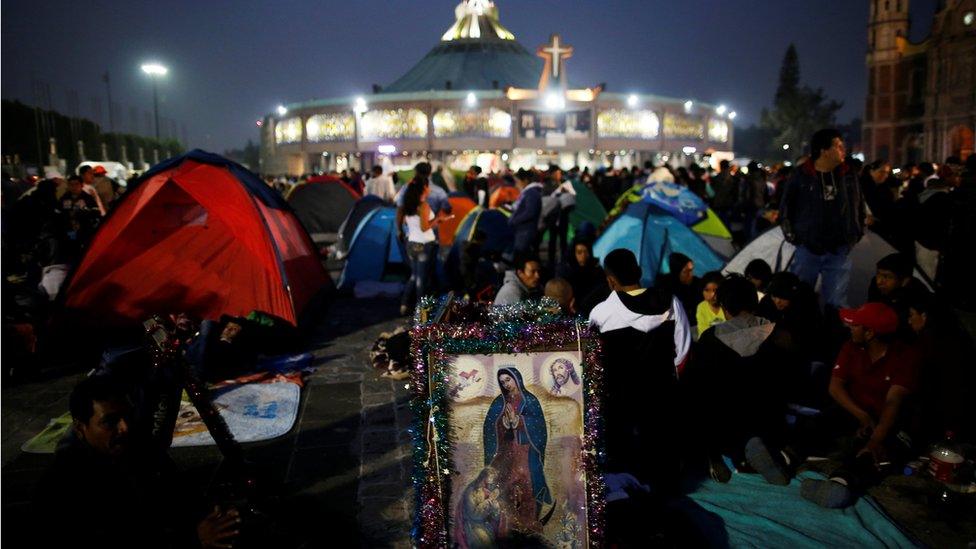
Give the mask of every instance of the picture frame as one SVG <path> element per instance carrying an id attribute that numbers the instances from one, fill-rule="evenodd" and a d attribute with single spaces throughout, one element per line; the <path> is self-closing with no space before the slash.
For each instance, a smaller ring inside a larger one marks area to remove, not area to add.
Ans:
<path id="1" fill-rule="evenodd" d="M 440 304 L 428 302 L 420 307 L 412 334 L 412 393 L 415 506 L 413 540 L 418 547 L 491 547 L 500 542 L 571 548 L 602 545 L 605 488 L 601 466 L 604 457 L 601 420 L 602 372 L 599 340 L 583 320 L 560 317 L 549 300 L 502 307 L 465 303 Z"/>

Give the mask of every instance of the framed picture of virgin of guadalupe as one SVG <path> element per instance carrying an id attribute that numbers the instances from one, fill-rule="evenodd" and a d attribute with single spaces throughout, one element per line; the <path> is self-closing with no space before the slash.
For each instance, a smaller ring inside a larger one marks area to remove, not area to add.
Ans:
<path id="1" fill-rule="evenodd" d="M 583 547 L 587 546 L 586 509 L 586 473 L 582 464 L 583 424 L 583 392 L 579 360 L 568 352 L 520 354 L 466 355 L 455 357 L 451 365 L 450 415 L 452 419 L 453 441 L 449 530 L 458 547 L 487 547 L 512 536 L 538 537 L 551 542 L 553 547 Z"/>
<path id="2" fill-rule="evenodd" d="M 471 548 L 517 546 L 581 548 L 600 544 L 603 498 L 602 475 L 598 472 L 600 451 L 598 386 L 601 379 L 594 339 L 575 321 L 563 320 L 543 331 L 551 344 L 539 343 L 538 326 L 530 330 L 537 340 L 520 339 L 517 331 L 510 342 L 491 337 L 444 341 L 428 330 L 427 350 L 428 386 L 414 388 L 426 391 L 427 399 L 413 410 L 428 413 L 417 422 L 424 430 L 416 450 L 425 450 L 414 482 L 419 479 L 415 539 L 419 546 Z M 491 327 L 468 327 L 475 332 Z"/>

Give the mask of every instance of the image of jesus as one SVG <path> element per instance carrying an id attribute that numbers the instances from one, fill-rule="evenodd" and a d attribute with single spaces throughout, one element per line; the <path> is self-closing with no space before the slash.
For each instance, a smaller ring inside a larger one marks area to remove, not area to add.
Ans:
<path id="1" fill-rule="evenodd" d="M 576 372 L 574 365 L 570 360 L 563 358 L 559 358 L 554 360 L 550 366 L 550 370 L 553 380 L 553 384 L 550 390 L 551 394 L 556 395 L 571 393 L 570 387 L 566 387 L 571 380 L 574 385 L 580 385 L 580 379 Z"/>

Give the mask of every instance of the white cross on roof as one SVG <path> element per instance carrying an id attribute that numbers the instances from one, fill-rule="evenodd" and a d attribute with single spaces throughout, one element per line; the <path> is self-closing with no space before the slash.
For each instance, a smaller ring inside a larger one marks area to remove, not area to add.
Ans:
<path id="1" fill-rule="evenodd" d="M 560 47 L 560 38 L 558 34 L 552 34 L 550 45 L 542 48 L 542 52 L 546 54 L 550 61 L 551 69 L 553 78 L 558 78 L 563 60 L 570 57 L 573 51 L 571 46 Z"/>

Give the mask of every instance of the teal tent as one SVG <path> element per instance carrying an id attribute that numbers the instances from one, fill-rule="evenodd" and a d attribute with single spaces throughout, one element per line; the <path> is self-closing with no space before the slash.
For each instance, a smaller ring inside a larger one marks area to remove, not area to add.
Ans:
<path id="1" fill-rule="evenodd" d="M 644 202 L 637 202 L 628 206 L 624 213 L 613 222 L 596 241 L 593 248 L 595 257 L 602 258 L 614 249 L 623 248 L 632 251 L 637 258 L 643 272 L 642 285 L 651 286 L 658 274 L 666 274 L 668 270 L 667 259 L 672 252 L 679 252 L 685 254 L 695 263 L 695 271 L 701 273 L 721 269 L 725 262 L 690 228 L 676 218 L 651 204 Z"/>

